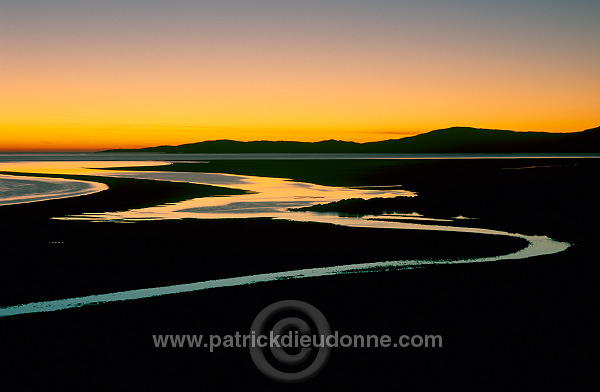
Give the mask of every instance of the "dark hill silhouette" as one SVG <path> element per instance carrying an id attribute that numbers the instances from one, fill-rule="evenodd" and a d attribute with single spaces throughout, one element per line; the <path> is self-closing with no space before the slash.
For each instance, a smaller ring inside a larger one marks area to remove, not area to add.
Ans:
<path id="1" fill-rule="evenodd" d="M 258 141 L 244 142 L 229 140 L 207 141 L 176 146 L 162 146 L 137 149 L 127 149 L 109 150 L 103 152 L 151 152 L 174 153 L 596 153 L 600 152 L 600 127 L 572 133 L 526 132 L 519 132 L 507 130 L 484 129 L 465 127 L 454 127 L 436 130 L 415 136 L 376 142 L 361 143 L 333 140 L 314 142 L 273 141 Z"/>

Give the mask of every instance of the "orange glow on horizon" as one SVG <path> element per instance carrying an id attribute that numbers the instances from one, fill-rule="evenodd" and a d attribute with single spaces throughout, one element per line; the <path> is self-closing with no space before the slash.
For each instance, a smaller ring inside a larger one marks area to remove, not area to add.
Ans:
<path id="1" fill-rule="evenodd" d="M 187 131 L 178 129 L 188 127 L 142 128 L 138 129 L 124 128 L 90 128 L 78 127 L 73 129 L 35 126 L 0 126 L 0 152 L 89 152 L 123 148 L 132 149 L 165 145 L 178 145 L 205 141 L 226 139 L 241 141 L 255 141 L 260 140 L 313 142 L 332 139 L 357 142 L 361 143 L 391 139 L 398 139 L 452 126 L 472 126 L 477 128 L 506 129 L 520 131 L 563 132 L 576 132 L 595 127 L 595 123 L 590 121 L 561 128 L 530 128 L 516 129 L 512 127 L 500 127 L 491 125 L 469 124 L 440 125 L 425 129 L 415 127 L 404 130 L 400 128 L 382 128 L 374 130 L 357 130 L 313 129 L 303 130 L 281 129 L 262 130 L 246 129 L 236 129 L 226 130 L 215 128 L 190 127 Z"/>
<path id="2" fill-rule="evenodd" d="M 521 1 L 515 9 L 507 2 L 494 2 L 485 7 L 448 5 L 454 2 L 348 2 L 276 2 L 259 0 L 248 2 L 191 2 L 174 0 L 165 6 L 155 3 L 142 10 L 133 2 L 97 2 L 68 0 L 64 9 L 49 1 L 16 2 L 0 15 L 0 151 L 37 151 L 96 150 L 184 144 L 216 139 L 314 141 L 333 139 L 361 142 L 395 139 L 453 126 L 465 126 L 522 131 L 574 132 L 600 126 L 597 95 L 600 90 L 600 55 L 597 49 L 598 23 L 575 14 L 576 28 L 567 28 L 536 8 L 528 9 Z M 577 7 L 556 7 L 557 16 L 571 15 Z"/>
<path id="3" fill-rule="evenodd" d="M 317 141 L 331 139 L 361 142 L 400 138 L 451 126 L 465 126 L 522 131 L 573 132 L 598 127 L 597 86 L 588 83 L 588 74 L 573 75 L 548 67 L 546 79 L 539 76 L 543 71 L 503 68 L 502 64 L 483 70 L 477 65 L 461 64 L 469 69 L 450 78 L 441 66 L 423 71 L 417 71 L 417 64 L 398 70 L 393 63 L 381 68 L 376 76 L 370 73 L 370 68 L 377 68 L 376 64 L 354 64 L 344 72 L 326 68 L 315 59 L 306 61 L 305 69 L 293 64 L 272 72 L 230 69 L 218 64 L 206 73 L 194 74 L 185 64 L 163 65 L 140 74 L 134 69 L 121 69 L 121 73 L 98 66 L 89 66 L 81 69 L 63 64 L 51 74 L 35 69 L 13 69 L 13 79 L 4 81 L 0 96 L 0 150 L 98 150 L 114 148 L 138 148 L 162 145 L 176 145 L 216 139 Z M 498 74 L 499 78 L 490 78 L 490 74 Z M 72 71 L 65 75 L 63 68 Z M 553 84 L 545 83 L 551 77 Z"/>

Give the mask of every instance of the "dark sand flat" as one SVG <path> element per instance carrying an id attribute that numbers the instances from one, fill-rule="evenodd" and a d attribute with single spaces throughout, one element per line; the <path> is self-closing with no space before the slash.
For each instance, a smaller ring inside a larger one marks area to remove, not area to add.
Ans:
<path id="1" fill-rule="evenodd" d="M 179 390 L 191 384 L 207 388 L 238 388 L 250 385 L 267 390 L 282 388 L 256 370 L 247 350 L 158 349 L 153 346 L 152 334 L 224 334 L 247 331 L 257 313 L 267 305 L 287 298 L 310 302 L 325 314 L 333 328 L 345 334 L 441 334 L 445 340 L 443 349 L 335 349 L 326 368 L 317 377 L 292 389 L 348 388 L 361 389 L 378 387 L 432 390 L 443 388 L 501 390 L 575 383 L 590 375 L 596 286 L 593 269 L 598 254 L 594 245 L 598 196 L 592 185 L 597 167 L 592 163 L 562 161 L 558 167 L 520 169 L 491 165 L 428 165 L 408 169 L 365 166 L 299 166 L 287 165 L 288 177 L 308 181 L 312 169 L 314 181 L 339 181 L 339 185 L 403 185 L 435 204 L 416 204 L 410 208 L 439 218 L 454 213 L 476 218 L 476 226 L 543 235 L 574 244 L 567 251 L 554 255 L 485 264 L 431 266 L 415 269 L 284 281 L 219 289 L 47 313 L 0 318 L 3 354 L 9 359 L 0 371 L 5 377 L 18 375 L 24 384 L 35 383 L 44 388 L 72 386 L 80 389 L 162 387 Z M 30 301 L 180 283 L 275 270 L 397 258 L 495 255 L 515 251 L 524 245 L 519 239 L 467 234 L 348 228 L 327 225 L 266 220 L 168 221 L 127 224 L 59 221 L 47 218 L 61 215 L 128 208 L 176 200 L 207 189 L 138 180 L 106 179 L 113 190 L 76 198 L 0 208 L 3 226 L 2 247 L 2 306 Z M 251 163 L 229 162 L 228 173 L 259 175 Z M 540 166 L 552 166 L 556 163 L 540 162 Z"/>

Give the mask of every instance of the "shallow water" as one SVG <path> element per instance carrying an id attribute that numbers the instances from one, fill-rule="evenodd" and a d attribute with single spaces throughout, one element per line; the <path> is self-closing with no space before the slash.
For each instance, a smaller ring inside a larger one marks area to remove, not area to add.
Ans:
<path id="1" fill-rule="evenodd" d="M 78 174 L 97 176 L 183 182 L 230 187 L 249 191 L 249 194 L 220 197 L 205 197 L 151 207 L 121 211 L 58 217 L 54 219 L 123 222 L 190 218 L 205 219 L 248 218 L 265 217 L 295 221 L 325 223 L 351 227 L 458 232 L 505 236 L 524 239 L 528 242 L 528 246 L 514 253 L 487 257 L 446 260 L 399 260 L 277 272 L 161 287 L 26 304 L 0 308 L 0 317 L 29 313 L 54 311 L 110 302 L 138 299 L 215 288 L 261 283 L 284 279 L 294 279 L 353 273 L 373 272 L 394 269 L 412 268 L 435 264 L 459 264 L 521 259 L 561 252 L 568 248 L 570 244 L 556 241 L 546 236 L 533 236 L 474 227 L 452 226 L 452 220 L 441 220 L 414 214 L 389 214 L 384 216 L 346 217 L 335 214 L 288 211 L 293 207 L 300 207 L 350 198 L 397 197 L 416 197 L 415 193 L 397 189 L 382 188 L 378 189 L 356 187 L 352 188 L 324 186 L 293 181 L 286 179 L 209 173 L 151 172 L 100 170 L 95 168 L 138 166 L 147 166 L 149 162 L 116 162 L 66 162 L 0 163 L 0 170 L 24 171 L 29 173 Z M 164 162 L 150 162 L 155 165 L 169 164 Z M 434 223 L 415 223 L 415 220 Z M 453 219 L 467 219 L 461 216 Z"/>
<path id="2" fill-rule="evenodd" d="M 35 202 L 86 195 L 102 191 L 108 189 L 107 185 L 100 183 L 62 179 L 16 176 L 0 174 L 0 205 L 9 205 Z"/>
<path id="3" fill-rule="evenodd" d="M 530 244 L 521 250 L 516 252 L 504 255 L 478 258 L 447 260 L 403 260 L 344 265 L 296 270 L 244 276 L 167 286 L 72 298 L 60 300 L 46 301 L 0 308 L 0 317 L 13 316 L 22 314 L 48 312 L 121 301 L 141 299 L 167 295 L 212 289 L 270 282 L 279 280 L 312 278 L 342 274 L 350 274 L 423 267 L 428 265 L 441 264 L 454 264 L 477 263 L 505 260 L 514 260 L 561 252 L 568 248 L 569 244 L 555 241 L 547 237 L 541 236 L 528 236 L 485 229 L 455 228 L 429 226 L 412 224 L 405 224 L 401 226 L 393 225 L 397 222 L 388 222 L 387 227 L 396 229 L 405 228 L 429 230 L 457 231 L 496 235 L 506 235 L 527 240 Z M 381 227 L 375 222 L 352 218 L 352 222 L 344 221 L 344 225 L 354 227 Z"/>

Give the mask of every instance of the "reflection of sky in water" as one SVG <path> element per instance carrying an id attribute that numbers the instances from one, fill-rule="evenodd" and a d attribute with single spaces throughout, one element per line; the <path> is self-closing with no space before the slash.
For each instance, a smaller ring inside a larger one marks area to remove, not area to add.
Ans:
<path id="1" fill-rule="evenodd" d="M 44 178 L 36 178 L 20 176 L 4 175 L 0 175 L 0 205 L 21 204 L 46 200 L 64 198 L 85 195 L 98 192 L 109 188 L 105 184 L 97 183 L 62 179 Z"/>
<path id="2" fill-rule="evenodd" d="M 289 179 L 223 174 L 218 173 L 151 171 L 101 170 L 115 167 L 168 165 L 166 162 L 130 161 L 96 162 L 91 161 L 79 162 L 36 162 L 0 163 L 0 171 L 9 171 L 34 173 L 97 176 L 180 182 L 229 187 L 244 190 L 250 193 L 242 195 L 196 198 L 179 202 L 126 211 L 71 216 L 62 219 L 106 221 L 128 221 L 158 219 L 209 218 L 277 217 L 282 218 L 294 215 L 287 209 L 301 207 L 353 198 L 369 199 L 376 197 L 385 198 L 401 196 L 411 197 L 416 195 L 406 190 L 384 188 L 380 189 L 355 187 L 351 188 L 326 186 L 293 181 Z M 405 219 L 415 219 L 406 215 Z"/>
<path id="3" fill-rule="evenodd" d="M 148 162 L 55 162 L 51 163 L 9 164 L 0 163 L 0 170 L 45 173 L 81 174 L 113 177 L 151 179 L 165 181 L 178 181 L 212 185 L 228 186 L 253 192 L 245 195 L 199 198 L 154 207 L 115 212 L 64 217 L 59 219 L 128 222 L 139 220 L 198 218 L 212 219 L 262 217 L 268 217 L 305 222 L 328 223 L 351 227 L 444 231 L 506 236 L 524 239 L 530 244 L 522 250 L 509 254 L 479 258 L 450 260 L 401 260 L 286 271 L 177 285 L 136 290 L 12 306 L 0 309 L 0 317 L 29 313 L 54 311 L 109 302 L 131 300 L 214 288 L 244 285 L 287 279 L 294 279 L 353 273 L 382 271 L 392 269 L 410 268 L 432 264 L 476 263 L 503 260 L 511 260 L 561 252 L 568 248 L 569 244 L 556 241 L 544 236 L 531 236 L 488 229 L 408 222 L 402 220 L 434 220 L 417 214 L 388 214 L 377 217 L 343 217 L 336 214 L 320 214 L 312 212 L 289 212 L 288 208 L 353 198 L 416 196 L 410 192 L 392 189 L 354 188 L 330 187 L 291 181 L 286 179 L 204 173 L 99 171 L 88 167 L 119 167 L 148 165 Z"/>
<path id="4" fill-rule="evenodd" d="M 119 212 L 70 217 L 70 219 L 109 220 L 162 219 L 207 218 L 282 217 L 282 214 L 291 214 L 286 209 L 302 207 L 352 198 L 361 198 L 368 199 L 376 197 L 384 198 L 402 196 L 409 197 L 416 196 L 412 192 L 401 190 L 381 190 L 334 187 L 297 182 L 288 179 L 208 173 L 141 172 L 131 172 L 103 171 L 101 175 L 113 177 L 173 181 L 230 187 L 251 192 L 247 194 L 222 197 L 207 197 L 193 199 L 171 204 Z"/>
<path id="5" fill-rule="evenodd" d="M 305 222 L 326 223 L 352 227 L 424 230 L 459 232 L 496 235 L 502 235 L 526 239 L 540 255 L 569 245 L 554 241 L 547 237 L 530 236 L 487 229 L 468 227 L 456 227 L 449 225 L 453 220 L 428 218 L 416 213 L 405 214 L 397 213 L 375 216 L 353 217 L 341 216 L 336 213 L 296 212 L 287 209 L 351 198 L 413 197 L 417 195 L 412 192 L 384 187 L 353 188 L 333 187 L 297 182 L 288 179 L 211 173 L 203 173 L 95 170 L 90 167 L 110 167 L 143 166 L 148 162 L 121 162 L 103 163 L 87 162 L 81 163 L 61 162 L 62 167 L 47 167 L 55 172 L 72 170 L 80 174 L 125 178 L 183 182 L 230 187 L 251 192 L 241 195 L 196 198 L 179 202 L 125 211 L 86 214 L 57 218 L 65 220 L 79 220 L 129 222 L 151 220 L 176 219 L 208 219 L 253 218 L 265 217 Z M 153 165 L 165 164 L 153 161 Z"/>
<path id="6" fill-rule="evenodd" d="M 530 236 L 487 229 L 461 227 L 426 225 L 413 223 L 369 220 L 358 218 L 346 218 L 310 213 L 290 213 L 284 218 L 301 221 L 331 223 L 352 227 L 373 227 L 378 228 L 447 231 L 507 236 L 524 239 L 528 242 L 527 246 L 517 252 L 496 256 L 447 260 L 398 260 L 312 268 L 288 271 L 279 271 L 257 275 L 241 276 L 234 276 L 230 278 L 179 284 L 175 285 L 140 289 L 81 297 L 24 304 L 0 308 L 0 317 L 13 316 L 21 314 L 48 312 L 121 301 L 136 300 L 153 297 L 211 289 L 271 282 L 280 280 L 312 278 L 344 274 L 378 272 L 443 264 L 455 264 L 478 263 L 505 260 L 516 260 L 565 251 L 570 245 L 566 243 L 556 241 L 544 236 Z"/>
<path id="7" fill-rule="evenodd" d="M 97 161 L 28 161 L 26 162 L 0 162 L 0 171 L 5 171 L 29 173 L 52 174 L 92 175 L 95 173 L 102 173 L 102 171 L 91 169 L 90 168 L 130 167 L 141 166 L 161 166 L 169 163 L 162 162 L 142 161 L 113 161 L 111 162 Z"/>

